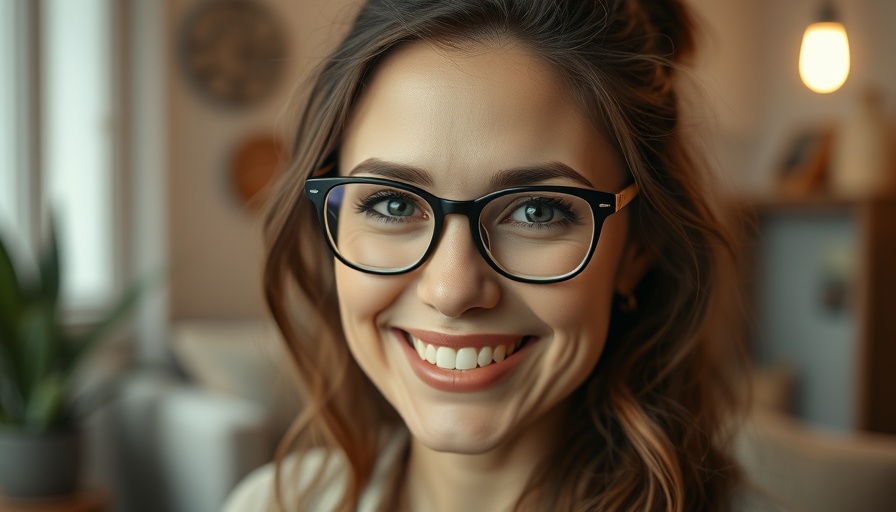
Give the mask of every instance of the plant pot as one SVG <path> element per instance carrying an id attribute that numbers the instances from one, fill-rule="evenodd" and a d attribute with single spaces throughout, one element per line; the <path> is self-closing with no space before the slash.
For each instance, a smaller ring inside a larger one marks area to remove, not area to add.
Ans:
<path id="1" fill-rule="evenodd" d="M 81 459 L 81 432 L 76 429 L 57 430 L 43 433 L 36 433 L 18 429 L 0 428 L 0 494 L 9 498 L 31 498 L 70 494 L 76 490 L 79 478 Z"/>

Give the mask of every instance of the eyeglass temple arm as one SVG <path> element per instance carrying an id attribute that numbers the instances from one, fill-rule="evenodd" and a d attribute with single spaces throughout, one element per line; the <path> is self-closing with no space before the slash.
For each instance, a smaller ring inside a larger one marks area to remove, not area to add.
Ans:
<path id="1" fill-rule="evenodd" d="M 616 206 L 615 210 L 617 212 L 623 208 L 629 203 L 637 196 L 639 192 L 639 188 L 637 183 L 632 183 L 620 192 L 615 194 L 616 202 Z"/>

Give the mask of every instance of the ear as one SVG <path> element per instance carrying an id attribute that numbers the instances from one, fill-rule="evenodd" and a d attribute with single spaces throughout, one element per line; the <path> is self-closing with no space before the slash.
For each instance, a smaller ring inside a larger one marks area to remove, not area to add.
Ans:
<path id="1" fill-rule="evenodd" d="M 654 264 L 654 260 L 653 256 L 640 241 L 635 238 L 630 238 L 628 243 L 625 248 L 617 271 L 615 283 L 615 290 L 619 295 L 626 296 L 633 294 L 639 283 Z"/>

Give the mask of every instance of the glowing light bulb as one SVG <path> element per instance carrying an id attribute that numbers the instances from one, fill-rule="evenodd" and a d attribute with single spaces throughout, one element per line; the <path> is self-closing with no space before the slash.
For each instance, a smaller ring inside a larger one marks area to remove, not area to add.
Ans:
<path id="1" fill-rule="evenodd" d="M 799 61 L 799 70 L 802 80 L 809 89 L 819 93 L 830 93 L 836 91 L 846 82 L 850 69 L 850 56 L 848 39 L 845 29 L 841 23 L 830 21 L 811 24 L 806 30 L 802 42 Z"/>

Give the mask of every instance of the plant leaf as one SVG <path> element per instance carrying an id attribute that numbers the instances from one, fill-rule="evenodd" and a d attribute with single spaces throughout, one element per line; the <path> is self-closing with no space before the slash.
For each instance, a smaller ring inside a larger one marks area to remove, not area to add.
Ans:
<path id="1" fill-rule="evenodd" d="M 55 363 L 57 359 L 59 344 L 58 328 L 54 305 L 39 302 L 28 308 L 24 313 L 19 331 L 20 357 L 19 367 L 21 372 L 20 386 L 25 397 L 30 397 L 37 385 L 55 370 Z"/>
<path id="2" fill-rule="evenodd" d="M 24 424 L 27 428 L 39 431 L 43 431 L 56 424 L 61 414 L 66 393 L 66 381 L 59 373 L 53 373 L 46 376 L 36 384 L 28 400 L 25 412 Z"/>
<path id="3" fill-rule="evenodd" d="M 141 294 L 148 283 L 142 282 L 131 286 L 119 300 L 113 309 L 109 312 L 107 316 L 86 333 L 71 340 L 64 345 L 68 348 L 66 356 L 62 358 L 61 367 L 64 373 L 70 376 L 85 357 L 93 350 L 94 346 L 104 339 L 117 324 L 135 307 Z"/>
<path id="4" fill-rule="evenodd" d="M 18 390 L 18 373 L 17 369 L 13 363 L 12 357 L 3 345 L 0 345 L 0 413 L 17 409 L 16 404 L 20 405 L 23 400 Z"/>
<path id="5" fill-rule="evenodd" d="M 144 366 L 139 364 L 127 367 L 95 385 L 81 390 L 79 394 L 72 397 L 70 409 L 78 420 L 85 418 L 95 411 L 119 397 L 120 392 L 124 389 L 127 382 L 145 376 L 155 376 L 159 369 L 149 365 Z"/>
<path id="6" fill-rule="evenodd" d="M 10 344 L 14 334 L 16 324 L 22 308 L 23 296 L 19 281 L 9 252 L 1 237 L 0 240 L 0 344 L 6 345 Z"/>
<path id="7" fill-rule="evenodd" d="M 40 271 L 41 293 L 41 298 L 51 304 L 57 307 L 59 296 L 61 280 L 60 275 L 60 260 L 58 244 L 58 231 L 56 227 L 55 215 L 51 217 L 49 237 L 46 246 L 41 253 L 39 267 Z"/>
<path id="8" fill-rule="evenodd" d="M 0 379 L 0 417 L 4 418 L 0 422 L 1 423 L 22 423 L 24 419 L 24 406 L 25 400 L 13 379 Z"/>

